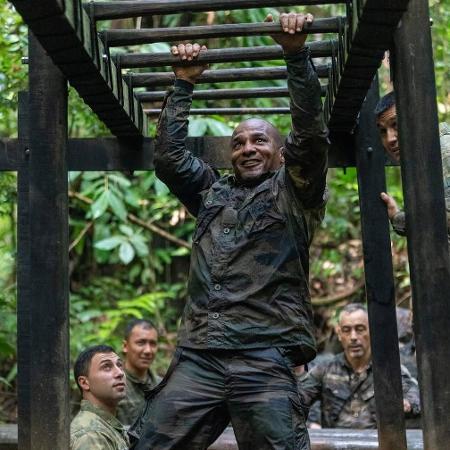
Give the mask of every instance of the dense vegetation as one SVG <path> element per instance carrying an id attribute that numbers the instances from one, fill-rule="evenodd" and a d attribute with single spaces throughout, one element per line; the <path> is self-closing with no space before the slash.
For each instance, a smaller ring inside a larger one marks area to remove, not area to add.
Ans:
<path id="1" fill-rule="evenodd" d="M 175 340 L 178 321 L 184 302 L 188 257 L 194 221 L 151 171 L 131 174 L 99 172 L 71 172 L 70 177 L 70 274 L 71 352 L 73 357 L 86 345 L 96 342 L 107 342 L 120 349 L 121 329 L 126 321 L 133 317 L 151 317 L 162 333 L 162 355 L 157 362 L 157 370 L 163 371 Z M 331 171 L 329 179 L 331 196 L 326 218 L 312 246 L 311 287 L 314 304 L 318 309 L 334 307 L 348 300 L 364 300 L 362 251 L 361 247 L 357 183 L 354 169 Z M 0 173 L 0 421 L 15 420 L 16 340 L 16 293 L 15 289 L 16 225 L 16 174 Z M 26 88 L 26 66 L 21 63 L 21 57 L 26 54 L 26 28 L 8 3 L 2 2 L 0 6 L 0 62 L 0 137 L 16 136 L 17 92 Z M 439 109 L 442 121 L 447 119 L 449 112 L 448 85 L 449 55 L 448 46 L 450 35 L 448 2 L 430 1 L 435 20 L 433 30 Z M 271 9 L 263 8 L 258 10 L 176 16 L 154 17 L 145 26 L 173 26 L 177 24 L 247 22 L 261 21 Z M 109 133 L 71 89 L 69 108 L 69 132 L 72 137 L 99 136 Z M 393 235 L 393 250 L 398 302 L 408 301 L 410 296 L 405 240 Z M 228 135 L 236 123 L 234 118 L 212 117 L 198 117 L 190 121 L 190 135 Z M 398 169 L 387 171 L 390 192 L 401 201 L 401 189 Z M 227 40 L 227 47 L 242 44 L 260 45 L 270 42 L 270 38 L 248 37 Z M 285 133 L 289 126 L 289 117 L 268 117 Z M 311 9 L 319 16 L 340 13 L 337 6 Z M 381 70 L 383 89 L 388 90 L 387 70 Z M 146 50 L 159 51 L 168 48 L 160 44 L 148 46 Z M 258 106 L 271 106 L 274 100 L 259 100 Z M 121 21 L 120 27 L 134 26 L 131 21 Z M 215 48 L 222 44 L 213 39 L 208 46 Z M 276 104 L 285 105 L 287 100 L 278 100 Z"/>

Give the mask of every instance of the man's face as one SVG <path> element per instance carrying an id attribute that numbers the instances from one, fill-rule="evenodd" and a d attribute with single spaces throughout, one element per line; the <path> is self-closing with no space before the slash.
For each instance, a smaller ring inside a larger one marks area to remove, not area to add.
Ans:
<path id="1" fill-rule="evenodd" d="M 341 314 L 340 322 L 337 328 L 338 337 L 342 345 L 345 354 L 348 360 L 364 358 L 370 358 L 370 337 L 367 313 L 361 310 L 358 310 L 351 313 L 345 313 Z"/>
<path id="2" fill-rule="evenodd" d="M 156 330 L 145 328 L 141 325 L 136 325 L 132 330 L 128 339 L 123 342 L 123 351 L 126 357 L 126 363 L 129 368 L 137 373 L 148 370 L 154 359 L 158 348 L 158 335 Z"/>
<path id="3" fill-rule="evenodd" d="M 260 119 L 251 119 L 241 123 L 235 130 L 231 139 L 231 160 L 235 175 L 241 181 L 246 182 L 254 180 L 266 173 L 278 169 L 282 163 L 282 148 L 274 130 L 271 125 Z"/>
<path id="4" fill-rule="evenodd" d="M 122 360 L 114 353 L 96 353 L 91 360 L 89 371 L 87 376 L 79 376 L 78 381 L 84 392 L 88 392 L 101 404 L 112 406 L 116 406 L 120 400 L 126 397 L 126 387 Z"/>
<path id="5" fill-rule="evenodd" d="M 394 161 L 400 162 L 400 152 L 398 140 L 396 106 L 394 105 L 379 115 L 377 119 L 377 125 L 379 130 L 382 143 L 385 149 Z"/>

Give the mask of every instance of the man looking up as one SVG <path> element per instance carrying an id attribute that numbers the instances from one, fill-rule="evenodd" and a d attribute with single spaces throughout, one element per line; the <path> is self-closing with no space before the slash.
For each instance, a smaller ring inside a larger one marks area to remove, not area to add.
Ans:
<path id="1" fill-rule="evenodd" d="M 115 416 L 117 405 L 126 395 L 126 387 L 121 360 L 111 347 L 104 345 L 97 345 L 84 350 L 78 357 L 74 366 L 74 377 L 82 395 L 81 407 L 79 413 L 72 419 L 70 438 L 70 450 L 127 450 L 129 446 L 128 439 L 122 425 Z"/>
<path id="2" fill-rule="evenodd" d="M 315 229 L 323 218 L 325 206 L 328 139 L 323 119 L 318 76 L 311 62 L 309 49 L 304 46 L 306 35 L 301 33 L 303 27 L 313 21 L 312 15 L 291 13 L 280 15 L 280 33 L 273 37 L 282 46 L 286 62 L 291 103 L 292 129 L 284 143 L 275 127 L 261 118 L 245 120 L 233 132 L 230 151 L 233 174 L 222 177 L 202 160 L 193 156 L 185 147 L 193 88 L 206 65 L 175 66 L 176 81 L 160 116 L 155 155 L 155 172 L 198 220 L 193 240 L 187 302 L 184 310 L 177 349 L 172 364 L 162 382 L 152 392 L 141 421 L 131 432 L 140 439 L 135 448 L 141 450 L 203 450 L 213 443 L 231 420 L 240 450 L 301 450 L 310 448 L 304 416 L 292 367 L 309 362 L 316 354 L 311 321 L 312 313 L 308 286 L 309 256 L 308 251 Z M 195 60 L 206 48 L 196 44 L 183 44 L 172 48 L 172 53 L 185 61 Z"/>
<path id="3" fill-rule="evenodd" d="M 140 319 L 134 319 L 128 323 L 125 332 L 125 337 L 123 343 L 123 352 L 125 356 L 125 362 L 124 367 L 126 376 L 127 392 L 127 397 L 118 404 L 117 417 L 123 425 L 130 426 L 137 418 L 142 411 L 145 403 L 145 396 L 161 379 L 151 371 L 150 367 L 153 362 L 157 352 L 158 346 L 158 333 L 153 324 L 148 321 Z"/>
<path id="4" fill-rule="evenodd" d="M 390 92 L 381 98 L 375 109 L 376 120 L 383 146 L 391 159 L 396 162 L 400 162 L 401 155 L 398 138 L 396 105 L 394 92 Z M 447 215 L 447 220 L 449 247 L 450 249 L 450 127 L 443 122 L 440 126 L 440 140 L 443 169 L 444 191 Z M 400 210 L 395 201 L 391 196 L 383 192 L 381 195 L 382 200 L 386 203 L 388 215 L 394 230 L 398 234 L 404 236 L 406 233 L 406 225 L 404 212 Z"/>
<path id="5" fill-rule="evenodd" d="M 336 331 L 343 348 L 343 353 L 337 355 L 330 361 L 319 364 L 306 374 L 302 380 L 301 389 L 306 404 L 310 406 L 317 400 L 321 400 L 321 417 L 309 417 L 311 428 L 377 428 L 376 415 L 368 317 L 365 307 L 360 304 L 349 304 L 341 311 Z M 406 368 L 401 367 L 405 414 L 416 415 L 420 412 L 418 387 L 416 382 L 410 375 Z"/>

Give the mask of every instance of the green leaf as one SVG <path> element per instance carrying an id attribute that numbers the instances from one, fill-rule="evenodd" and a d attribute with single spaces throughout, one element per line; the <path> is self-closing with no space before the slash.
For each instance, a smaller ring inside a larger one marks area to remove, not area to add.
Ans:
<path id="1" fill-rule="evenodd" d="M 214 136 L 229 136 L 231 135 L 233 131 L 230 127 L 223 123 L 215 119 L 210 118 L 204 119 L 207 123 L 209 129 Z"/>
<path id="2" fill-rule="evenodd" d="M 125 242 L 125 239 L 121 236 L 114 236 L 102 240 L 97 242 L 94 244 L 95 248 L 102 250 L 111 250 L 123 243 Z"/>
<path id="3" fill-rule="evenodd" d="M 124 242 L 120 245 L 119 252 L 119 257 L 121 261 L 125 264 L 129 264 L 133 259 L 135 255 L 135 251 L 132 245 L 128 242 Z"/>
<path id="4" fill-rule="evenodd" d="M 149 253 L 148 246 L 147 246 L 145 238 L 141 235 L 136 234 L 132 236 L 131 235 L 130 240 L 136 251 L 138 255 L 138 256 L 143 257 L 148 255 Z"/>
<path id="5" fill-rule="evenodd" d="M 154 184 L 154 185 L 156 193 L 159 196 L 166 195 L 170 192 L 169 189 L 166 184 L 165 184 L 161 181 L 158 179 L 157 178 Z"/>
<path id="6" fill-rule="evenodd" d="M 103 215 L 107 209 L 109 205 L 109 191 L 105 190 L 99 197 L 91 206 L 92 215 L 93 219 L 96 219 Z"/>
<path id="7" fill-rule="evenodd" d="M 112 210 L 116 216 L 118 216 L 121 220 L 125 220 L 127 215 L 127 211 L 123 202 L 119 197 L 110 192 L 110 193 L 108 197 L 109 206 L 110 204 Z"/>
<path id="8" fill-rule="evenodd" d="M 129 237 L 133 236 L 134 232 L 132 228 L 124 224 L 120 224 L 119 227 L 120 231 L 122 231 L 125 235 Z"/>
<path id="9" fill-rule="evenodd" d="M 205 135 L 208 127 L 208 124 L 206 120 L 202 118 L 199 118 L 195 119 L 190 119 L 189 126 L 189 136 L 197 137 Z"/>

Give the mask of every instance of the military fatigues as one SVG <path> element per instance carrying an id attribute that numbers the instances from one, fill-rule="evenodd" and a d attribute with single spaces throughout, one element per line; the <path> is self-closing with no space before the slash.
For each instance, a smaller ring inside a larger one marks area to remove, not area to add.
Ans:
<path id="1" fill-rule="evenodd" d="M 138 417 L 144 408 L 146 395 L 150 392 L 153 387 L 161 381 L 161 378 L 154 374 L 148 369 L 147 378 L 144 382 L 125 369 L 127 389 L 126 388 L 127 397 L 120 402 L 117 409 L 117 418 L 126 427 L 130 426 Z"/>
<path id="2" fill-rule="evenodd" d="M 127 450 L 129 447 L 129 441 L 122 425 L 117 418 L 106 411 L 93 405 L 86 400 L 82 400 L 80 410 L 71 422 L 70 439 L 70 450 Z"/>
<path id="3" fill-rule="evenodd" d="M 168 449 L 199 450 L 209 447 L 231 418 L 240 449 L 307 449 L 309 444 L 292 366 L 309 361 L 315 354 L 315 345 L 311 327 L 311 307 L 308 286 L 308 248 L 315 229 L 324 216 L 328 141 L 326 128 L 323 121 L 318 77 L 310 61 L 309 50 L 303 49 L 298 55 L 286 57 L 293 123 L 293 128 L 285 143 L 285 165 L 277 171 L 265 174 L 251 186 L 241 184 L 232 176 L 219 177 L 218 173 L 186 150 L 187 120 L 192 97 L 193 85 L 178 79 L 161 115 L 155 158 L 155 172 L 198 220 L 193 240 L 187 301 L 179 334 L 179 348 L 172 365 L 162 382 L 153 392 L 142 421 L 130 432 L 143 435 L 136 449 Z"/>
<path id="4" fill-rule="evenodd" d="M 440 141 L 443 170 L 444 191 L 447 216 L 447 224 L 449 248 L 450 251 L 450 126 L 446 123 L 440 123 Z M 403 211 L 399 211 L 391 220 L 392 227 L 396 233 L 402 236 L 406 236 L 406 227 L 405 214 Z"/>
<path id="5" fill-rule="evenodd" d="M 316 366 L 304 376 L 300 383 L 300 389 L 306 405 L 311 405 L 317 400 L 321 400 L 321 417 L 309 417 L 309 421 L 320 423 L 325 428 L 357 428 L 361 429 L 377 427 L 374 391 L 373 374 L 371 365 L 362 373 L 355 373 L 343 353 L 337 355 L 329 362 Z M 409 415 L 414 416 L 420 413 L 419 393 L 417 383 L 403 365 L 401 372 L 402 376 L 403 396 L 411 404 L 412 410 Z"/>

